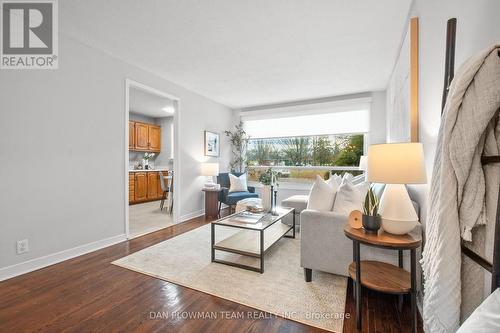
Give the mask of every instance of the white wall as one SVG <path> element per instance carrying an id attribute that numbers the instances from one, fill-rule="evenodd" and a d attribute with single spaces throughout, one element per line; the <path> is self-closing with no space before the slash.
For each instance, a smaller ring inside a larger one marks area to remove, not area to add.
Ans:
<path id="1" fill-rule="evenodd" d="M 386 91 L 377 91 L 371 93 L 372 102 L 371 106 L 370 121 L 370 132 L 368 136 L 369 144 L 377 144 L 386 142 Z"/>
<path id="2" fill-rule="evenodd" d="M 220 132 L 232 126 L 234 121 L 232 111 L 225 107 L 152 74 L 93 49 L 65 36 L 60 36 L 59 70 L 6 70 L 0 72 L 0 141 L 2 190 L 0 194 L 0 268 L 115 236 L 124 236 L 124 203 L 125 106 L 125 79 L 129 78 L 178 97 L 181 104 L 179 133 L 181 142 L 180 159 L 182 175 L 180 194 L 181 209 L 180 216 L 185 218 L 201 213 L 203 208 L 203 195 L 201 190 L 204 180 L 199 174 L 199 164 L 203 159 L 203 130 Z M 16 240 L 29 239 L 30 252 L 16 256 Z M 224 139 L 221 146 L 221 169 L 226 168 L 230 149 Z M 17 268 L 0 270 L 0 279 Z"/>
<path id="3" fill-rule="evenodd" d="M 161 118 L 157 118 L 156 123 L 161 126 L 161 153 L 156 157 L 155 162 L 155 166 L 169 166 L 169 161 L 173 156 L 172 144 L 173 142 L 173 117 L 165 117 Z"/>

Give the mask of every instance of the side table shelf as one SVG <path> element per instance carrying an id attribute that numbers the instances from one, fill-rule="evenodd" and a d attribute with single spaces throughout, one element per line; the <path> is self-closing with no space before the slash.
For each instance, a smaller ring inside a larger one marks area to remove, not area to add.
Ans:
<path id="1" fill-rule="evenodd" d="M 411 277 L 409 272 L 397 266 L 383 262 L 373 261 L 362 261 L 360 262 L 361 268 L 361 285 L 374 290 L 386 293 L 397 294 L 406 294 L 411 292 Z M 349 266 L 349 273 L 351 278 L 356 282 L 356 263 L 352 262 Z"/>

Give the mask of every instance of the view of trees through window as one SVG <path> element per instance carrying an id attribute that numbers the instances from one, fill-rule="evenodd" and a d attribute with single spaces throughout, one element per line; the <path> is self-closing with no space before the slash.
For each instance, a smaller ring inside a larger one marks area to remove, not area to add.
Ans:
<path id="1" fill-rule="evenodd" d="M 356 134 L 352 135 L 334 135 L 324 136 L 302 137 L 259 139 L 250 139 L 248 143 L 247 154 L 247 161 L 249 166 L 357 166 L 361 155 L 363 155 L 363 144 L 364 138 L 363 134 Z"/>

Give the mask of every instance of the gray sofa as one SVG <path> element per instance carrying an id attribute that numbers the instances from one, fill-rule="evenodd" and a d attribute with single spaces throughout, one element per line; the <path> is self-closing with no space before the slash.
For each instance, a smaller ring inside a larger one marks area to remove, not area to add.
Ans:
<path id="1" fill-rule="evenodd" d="M 301 265 L 304 269 L 306 282 L 311 280 L 313 270 L 326 272 L 344 276 L 348 276 L 348 266 L 353 260 L 353 246 L 352 241 L 345 236 L 343 231 L 344 227 L 348 222 L 348 217 L 332 212 L 323 212 L 305 209 L 300 213 L 301 227 Z M 398 251 L 369 247 L 361 246 L 361 260 L 376 260 L 391 263 L 397 265 L 398 261 Z M 409 251 L 405 251 L 404 256 L 404 266 L 409 269 L 410 265 Z M 421 234 L 422 230 L 419 224 L 411 234 Z M 418 215 L 418 206 L 415 202 L 414 204 Z M 383 187 L 378 194 L 380 195 L 383 190 Z"/>

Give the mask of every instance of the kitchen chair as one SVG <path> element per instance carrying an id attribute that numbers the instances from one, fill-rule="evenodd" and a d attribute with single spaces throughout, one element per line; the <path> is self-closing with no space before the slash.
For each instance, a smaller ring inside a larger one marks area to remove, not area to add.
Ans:
<path id="1" fill-rule="evenodd" d="M 160 181 L 160 185 L 163 192 L 162 194 L 162 198 L 160 204 L 160 210 L 163 210 L 165 200 L 167 200 L 168 208 L 168 209 L 169 214 L 172 210 L 172 206 L 173 202 L 172 194 L 173 186 L 172 188 L 173 180 L 173 176 L 170 171 L 168 175 L 169 176 L 165 176 L 164 177 L 163 172 L 159 172 Z"/>

